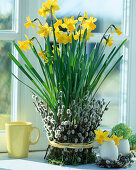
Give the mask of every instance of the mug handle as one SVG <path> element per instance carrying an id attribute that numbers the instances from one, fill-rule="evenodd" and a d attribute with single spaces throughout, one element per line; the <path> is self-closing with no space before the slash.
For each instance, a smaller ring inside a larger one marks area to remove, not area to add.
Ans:
<path id="1" fill-rule="evenodd" d="M 29 142 L 31 146 L 32 145 L 36 144 L 39 140 L 40 136 L 40 132 L 39 128 L 35 127 L 32 127 L 31 132 L 35 129 L 38 131 L 38 135 L 36 139 L 36 141 L 32 142 L 29 138 Z"/>

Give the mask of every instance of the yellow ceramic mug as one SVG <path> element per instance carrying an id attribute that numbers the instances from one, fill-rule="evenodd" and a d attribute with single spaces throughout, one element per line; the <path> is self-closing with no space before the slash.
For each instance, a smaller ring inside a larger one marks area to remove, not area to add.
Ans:
<path id="1" fill-rule="evenodd" d="M 32 123 L 28 122 L 13 122 L 9 123 L 6 123 L 5 125 L 6 129 L 7 143 L 8 155 L 9 157 L 20 158 L 28 157 L 29 145 L 33 145 L 37 143 L 40 137 L 40 130 L 36 127 L 32 127 Z M 35 142 L 32 142 L 30 139 L 31 132 L 35 129 L 38 131 L 38 136 Z"/>

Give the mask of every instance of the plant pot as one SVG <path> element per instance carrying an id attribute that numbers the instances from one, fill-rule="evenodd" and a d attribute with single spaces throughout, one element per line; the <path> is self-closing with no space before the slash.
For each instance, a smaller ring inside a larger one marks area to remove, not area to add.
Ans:
<path id="1" fill-rule="evenodd" d="M 100 148 L 100 157 L 103 159 L 112 161 L 116 161 L 118 158 L 118 149 L 114 142 L 115 141 L 107 141 L 103 142 L 103 143 Z"/>
<path id="2" fill-rule="evenodd" d="M 96 157 L 92 150 L 93 143 L 87 148 L 83 148 L 88 145 L 86 144 L 74 144 L 59 143 L 59 148 L 54 145 L 54 147 L 49 141 L 49 145 L 46 154 L 45 158 L 47 159 L 49 163 L 53 164 L 64 165 L 77 165 L 81 164 L 94 163 Z M 68 146 L 64 148 L 60 148 L 63 147 L 63 144 L 65 145 L 65 144 Z M 75 146 L 73 148 L 69 148 L 73 145 Z M 81 145 L 82 145 L 82 147 L 78 146 Z"/>
<path id="3" fill-rule="evenodd" d="M 130 150 L 130 147 L 128 139 L 121 139 L 119 142 L 118 149 L 119 153 L 123 154 L 121 155 L 125 155 L 129 154 Z"/>
<path id="4" fill-rule="evenodd" d="M 100 101 L 94 100 L 90 102 L 88 100 L 84 99 L 85 100 L 80 100 L 76 103 L 73 104 L 70 109 L 66 109 L 66 112 L 67 116 L 65 116 L 64 112 L 63 114 L 65 106 L 59 101 L 57 114 L 58 120 L 58 122 L 55 121 L 54 113 L 45 108 L 44 103 L 38 99 L 37 95 L 35 98 L 35 104 L 37 111 L 39 111 L 42 117 L 45 127 L 47 134 L 48 139 L 50 141 L 45 155 L 45 159 L 47 159 L 50 163 L 62 165 L 77 165 L 82 164 L 93 163 L 95 160 L 95 155 L 93 152 L 92 146 L 85 148 L 81 145 L 89 145 L 91 141 L 94 141 L 95 136 L 94 132 L 100 124 L 104 111 L 107 110 L 107 106 L 108 105 L 104 106 L 105 104 L 104 100 Z M 60 147 L 55 145 L 50 144 L 52 142 L 59 143 L 60 145 L 69 144 L 64 147 Z M 73 145 L 74 143 L 75 147 L 69 149 L 69 145 Z M 78 146 L 76 145 L 80 145 L 80 147 Z"/>

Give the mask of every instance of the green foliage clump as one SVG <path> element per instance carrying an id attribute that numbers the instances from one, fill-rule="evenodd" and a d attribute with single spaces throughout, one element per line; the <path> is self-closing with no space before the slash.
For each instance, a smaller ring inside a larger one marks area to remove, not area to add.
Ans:
<path id="1" fill-rule="evenodd" d="M 112 134 L 117 134 L 115 135 L 119 137 L 123 136 L 123 139 L 129 139 L 132 134 L 132 129 L 130 127 L 123 123 L 121 123 L 117 125 L 112 128 Z"/>
<path id="2" fill-rule="evenodd" d="M 136 149 L 136 134 L 132 134 L 134 135 L 131 135 L 129 139 L 130 149 L 133 149 L 131 150 Z"/>
<path id="3" fill-rule="evenodd" d="M 131 137 L 129 139 L 129 143 L 132 144 L 136 144 L 136 134 L 135 134 L 131 135 Z"/>

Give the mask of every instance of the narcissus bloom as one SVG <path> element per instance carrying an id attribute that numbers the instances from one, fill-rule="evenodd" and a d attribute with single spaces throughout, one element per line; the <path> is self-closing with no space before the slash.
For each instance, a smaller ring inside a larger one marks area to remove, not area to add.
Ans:
<path id="1" fill-rule="evenodd" d="M 67 43 L 72 43 L 72 33 L 69 35 L 67 35 L 66 39 Z"/>
<path id="2" fill-rule="evenodd" d="M 117 136 L 113 134 L 113 140 L 115 141 L 115 145 L 119 145 L 119 139 L 120 141 L 123 137 L 124 136 L 118 137 Z"/>
<path id="3" fill-rule="evenodd" d="M 122 26 L 120 25 L 119 27 L 115 27 L 115 31 L 113 31 L 112 34 L 115 32 L 118 34 L 116 35 L 121 35 L 122 33 L 119 28 Z"/>
<path id="4" fill-rule="evenodd" d="M 87 29 L 87 33 L 86 38 L 87 40 L 91 39 L 89 38 L 95 35 L 91 32 L 91 29 Z M 84 29 L 84 31 L 85 31 L 85 30 Z"/>
<path id="5" fill-rule="evenodd" d="M 67 28 L 69 32 L 70 31 L 71 32 L 75 30 L 76 28 L 75 24 L 77 24 L 78 20 L 74 20 L 74 16 L 70 17 L 72 18 L 68 18 L 64 17 L 63 21 L 65 22 L 61 25 L 63 28 Z"/>
<path id="6" fill-rule="evenodd" d="M 62 43 L 67 44 L 67 34 L 65 33 L 58 32 L 56 35 L 57 40 L 60 45 Z"/>
<path id="7" fill-rule="evenodd" d="M 26 28 L 29 28 L 31 25 L 34 30 L 34 27 L 38 27 L 36 25 L 32 23 L 29 16 L 27 17 L 26 18 L 28 22 L 24 24 Z"/>
<path id="8" fill-rule="evenodd" d="M 114 36 L 111 37 L 106 41 L 103 43 L 105 44 L 109 46 L 109 47 L 113 45 L 113 40 L 114 42 L 113 37 Z M 108 41 L 108 42 L 107 43 L 107 41 Z"/>
<path id="9" fill-rule="evenodd" d="M 88 19 L 88 16 L 86 12 L 84 12 L 84 16 L 82 17 L 80 17 L 77 19 L 83 23 L 86 22 L 84 21 Z"/>
<path id="10" fill-rule="evenodd" d="M 45 5 L 46 4 L 42 3 L 42 8 L 39 9 L 38 13 L 40 16 L 44 16 L 46 20 L 46 15 L 49 15 L 50 11 L 49 10 Z"/>
<path id="11" fill-rule="evenodd" d="M 25 36 L 29 44 L 31 44 L 33 47 L 33 42 L 29 39 L 28 38 L 28 37 L 25 33 Z"/>
<path id="12" fill-rule="evenodd" d="M 18 40 L 19 47 L 21 50 L 25 50 L 27 53 L 27 49 L 30 50 L 29 43 L 28 41 L 21 41 L 23 42 L 19 41 Z"/>
<path id="13" fill-rule="evenodd" d="M 52 27 L 49 27 L 48 24 L 47 22 L 44 26 L 42 25 L 40 25 L 38 26 L 40 30 L 35 33 L 40 34 L 40 37 L 47 37 L 48 33 L 50 37 L 52 29 Z"/>
<path id="14" fill-rule="evenodd" d="M 79 39 L 80 34 L 81 32 L 81 38 L 82 40 L 85 30 L 86 29 L 76 32 L 76 35 L 73 36 L 75 40 Z M 91 32 L 91 29 L 87 29 L 86 41 L 87 40 L 91 39 L 89 38 L 95 35 Z"/>
<path id="15" fill-rule="evenodd" d="M 84 29 L 87 28 L 93 30 L 96 28 L 96 25 L 93 23 L 97 21 L 97 18 L 93 18 L 93 16 L 92 14 L 90 18 L 86 20 L 86 22 L 82 25 Z"/>
<path id="16" fill-rule="evenodd" d="M 39 57 L 40 57 L 45 60 L 45 63 L 48 63 L 48 59 L 46 55 L 45 51 L 41 51 L 41 49 L 39 53 L 38 52 Z"/>
<path id="17" fill-rule="evenodd" d="M 58 19 L 54 16 L 57 22 L 54 24 L 54 28 L 56 28 L 62 25 L 62 20 L 60 19 Z"/>
<path id="18" fill-rule="evenodd" d="M 81 37 L 81 39 L 83 38 L 84 30 L 82 30 L 80 31 L 80 30 L 79 31 L 76 31 L 76 35 L 73 36 L 75 40 L 78 40 L 79 39 L 79 36 Z M 82 34 L 80 35 L 80 34 Z"/>
<path id="19" fill-rule="evenodd" d="M 57 6 L 58 0 L 49 0 L 46 2 L 42 3 L 42 8 L 40 8 L 38 12 L 39 14 L 40 15 L 45 17 L 46 19 L 46 15 L 50 13 L 51 13 L 51 9 L 52 10 L 52 14 L 55 15 L 55 11 L 59 10 L 60 9 L 58 5 Z"/>
<path id="20" fill-rule="evenodd" d="M 94 130 L 94 131 L 97 136 L 96 135 L 95 140 L 97 140 L 97 143 L 103 144 L 103 140 L 107 141 L 111 141 L 112 139 L 108 137 L 109 133 L 109 131 L 103 132 L 100 128 L 97 132 L 97 130 Z"/>

